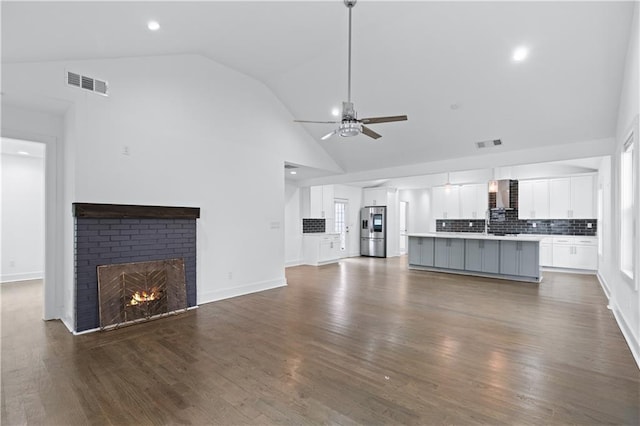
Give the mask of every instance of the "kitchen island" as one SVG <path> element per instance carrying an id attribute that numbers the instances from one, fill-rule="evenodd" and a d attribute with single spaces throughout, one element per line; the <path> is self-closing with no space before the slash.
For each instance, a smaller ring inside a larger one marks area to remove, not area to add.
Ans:
<path id="1" fill-rule="evenodd" d="M 511 236 L 498 236 L 490 234 L 466 233 L 438 233 L 416 233 L 408 234 L 409 240 L 408 263 L 409 269 L 451 273 L 539 283 L 542 279 L 539 257 L 540 237 L 523 235 Z"/>

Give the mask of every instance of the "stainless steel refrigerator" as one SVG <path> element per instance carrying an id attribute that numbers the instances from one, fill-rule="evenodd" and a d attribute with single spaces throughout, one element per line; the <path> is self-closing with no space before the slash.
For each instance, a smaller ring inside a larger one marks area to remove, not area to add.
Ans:
<path id="1" fill-rule="evenodd" d="M 381 207 L 365 207 L 361 209 L 360 244 L 360 252 L 362 256 L 381 257 L 386 257 L 386 207 Z"/>

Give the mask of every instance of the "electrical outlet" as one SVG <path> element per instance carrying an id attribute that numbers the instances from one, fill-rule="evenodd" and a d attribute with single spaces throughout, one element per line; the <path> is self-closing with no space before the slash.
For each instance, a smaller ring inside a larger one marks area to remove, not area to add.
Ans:
<path id="1" fill-rule="evenodd" d="M 126 156 L 130 156 L 130 151 L 129 146 L 123 146 L 122 149 L 122 155 Z"/>
<path id="2" fill-rule="evenodd" d="M 533 229 L 534 228 L 538 227 L 537 226 L 537 225 L 534 221 L 532 224 Z"/>
<path id="3" fill-rule="evenodd" d="M 587 227 L 588 229 L 592 229 L 593 225 L 592 227 L 592 223 L 587 223 Z"/>
<path id="4" fill-rule="evenodd" d="M 471 222 L 469 222 L 469 227 L 473 227 L 473 223 Z"/>
<path id="5" fill-rule="evenodd" d="M 442 225 L 444 227 L 446 227 L 446 223 L 444 221 Z"/>
<path id="6" fill-rule="evenodd" d="M 231 280 L 233 279 L 233 274 L 232 272 L 228 272 L 228 279 Z"/>

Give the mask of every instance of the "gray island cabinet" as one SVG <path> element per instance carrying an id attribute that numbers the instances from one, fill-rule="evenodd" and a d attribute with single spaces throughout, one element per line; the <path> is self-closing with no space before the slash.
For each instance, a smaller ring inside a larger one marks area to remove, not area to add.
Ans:
<path id="1" fill-rule="evenodd" d="M 427 233 L 425 234 L 409 234 L 409 268 L 411 269 L 479 276 L 530 282 L 540 282 L 542 278 L 539 261 L 539 238 L 527 236 L 500 236 L 466 233 Z"/>

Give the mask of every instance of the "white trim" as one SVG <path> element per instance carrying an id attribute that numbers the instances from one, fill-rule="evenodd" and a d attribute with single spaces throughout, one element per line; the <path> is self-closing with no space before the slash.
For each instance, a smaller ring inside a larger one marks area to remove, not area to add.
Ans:
<path id="1" fill-rule="evenodd" d="M 285 268 L 290 267 L 298 266 L 303 264 L 303 263 L 302 259 L 297 259 L 295 260 L 286 261 L 285 264 Z"/>
<path id="2" fill-rule="evenodd" d="M 6 283 L 31 280 L 42 279 L 44 278 L 44 271 L 36 271 L 34 272 L 30 272 L 10 274 L 5 274 L 0 276 L 0 283 Z"/>
<path id="3" fill-rule="evenodd" d="M 604 278 L 600 273 L 599 270 L 596 274 L 596 275 L 603 291 L 608 300 L 609 300 L 611 296 L 611 292 L 610 287 Z"/>
<path id="4" fill-rule="evenodd" d="M 628 325 L 622 313 L 615 302 L 611 307 L 611 309 L 615 318 L 619 328 L 623 335 L 635 361 L 639 370 L 640 368 L 640 343 L 633 334 L 632 329 Z M 611 306 L 611 300 L 610 303 Z"/>
<path id="5" fill-rule="evenodd" d="M 75 335 L 76 333 L 72 324 L 74 324 L 68 319 L 63 317 L 59 320 L 65 325 L 69 332 Z"/>
<path id="6" fill-rule="evenodd" d="M 603 276 L 598 272 L 597 277 L 599 282 L 609 302 L 607 307 L 611 310 L 618 326 L 629 348 L 638 368 L 640 369 L 640 341 L 634 337 L 632 330 L 627 323 L 615 300 L 610 299 L 611 293 L 610 288 Z"/>
<path id="7" fill-rule="evenodd" d="M 220 290 L 205 292 L 207 293 L 200 292 L 198 295 L 198 303 L 199 305 L 235 297 L 267 290 L 280 287 L 283 287 L 287 285 L 286 278 L 282 277 L 277 279 L 261 281 L 247 284 L 238 287 L 226 288 Z"/>
<path id="8" fill-rule="evenodd" d="M 540 266 L 543 271 L 553 272 L 557 272 L 573 274 L 593 275 L 597 275 L 597 270 L 587 269 L 564 268 L 547 266 Z"/>

